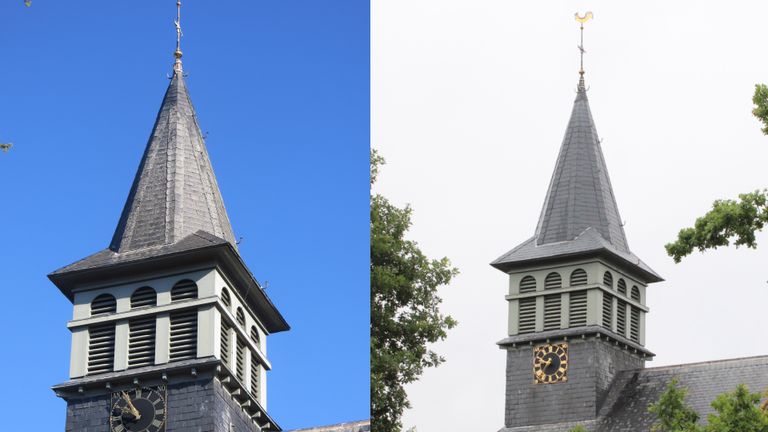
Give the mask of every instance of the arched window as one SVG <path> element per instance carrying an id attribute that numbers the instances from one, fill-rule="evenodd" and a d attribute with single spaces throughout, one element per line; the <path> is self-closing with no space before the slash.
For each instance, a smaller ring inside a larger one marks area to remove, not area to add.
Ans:
<path id="1" fill-rule="evenodd" d="M 198 298 L 198 288 L 195 282 L 189 279 L 185 279 L 180 281 L 175 284 L 171 290 L 171 301 L 173 302 Z"/>
<path id="2" fill-rule="evenodd" d="M 91 315 L 92 317 L 111 314 L 116 312 L 116 300 L 114 296 L 110 294 L 101 294 L 94 299 L 91 303 Z"/>
<path id="3" fill-rule="evenodd" d="M 587 284 L 587 274 L 585 270 L 581 269 L 576 269 L 571 273 L 570 280 L 570 286 L 578 286 Z"/>
<path id="4" fill-rule="evenodd" d="M 255 326 L 251 326 L 250 331 L 250 337 L 255 344 L 260 347 L 260 338 L 258 330 Z"/>
<path id="5" fill-rule="evenodd" d="M 548 274 L 545 280 L 545 284 L 544 288 L 545 290 L 561 288 L 562 284 L 562 280 L 560 274 L 555 272 L 551 272 L 553 273 Z"/>
<path id="6" fill-rule="evenodd" d="M 536 279 L 532 276 L 526 276 L 520 281 L 519 288 L 519 293 L 521 294 L 535 292 L 536 290 Z"/>
<path id="7" fill-rule="evenodd" d="M 238 307 L 236 311 L 236 319 L 239 325 L 243 328 L 245 328 L 245 316 L 242 308 Z"/>
<path id="8" fill-rule="evenodd" d="M 226 288 L 222 288 L 221 297 L 222 302 L 226 305 L 224 306 L 230 307 L 231 305 L 231 298 L 229 292 Z"/>
<path id="9" fill-rule="evenodd" d="M 135 308 L 151 306 L 157 306 L 157 295 L 154 289 L 150 287 L 146 286 L 137 289 L 132 295 L 130 300 L 131 302 L 131 309 Z"/>
<path id="10" fill-rule="evenodd" d="M 622 278 L 620 278 L 617 284 L 618 292 L 623 295 L 626 296 L 627 292 L 627 288 L 625 280 Z"/>
<path id="11" fill-rule="evenodd" d="M 640 302 L 641 298 L 640 291 L 638 287 L 637 286 L 633 286 L 631 290 L 631 298 L 636 301 Z"/>
<path id="12" fill-rule="evenodd" d="M 613 284 L 613 278 L 612 274 L 608 271 L 607 270 L 604 274 L 603 279 L 603 284 L 613 290 L 614 289 Z"/>

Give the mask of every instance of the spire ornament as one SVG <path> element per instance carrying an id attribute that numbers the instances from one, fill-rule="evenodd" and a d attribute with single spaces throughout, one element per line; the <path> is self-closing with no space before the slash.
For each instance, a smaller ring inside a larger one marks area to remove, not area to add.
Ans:
<path id="1" fill-rule="evenodd" d="M 585 51 L 583 41 L 583 37 L 584 23 L 588 21 L 593 18 L 593 14 L 591 11 L 587 11 L 584 16 L 580 16 L 578 12 L 575 13 L 575 20 L 580 23 L 580 43 L 578 47 L 580 51 L 580 68 L 579 72 L 580 76 L 578 87 L 579 91 L 585 91 L 584 74 L 583 59 Z"/>
<path id="2" fill-rule="evenodd" d="M 180 21 L 181 1 L 177 0 L 176 4 L 177 6 L 177 17 L 174 23 L 176 28 L 177 38 L 177 43 L 176 50 L 174 53 L 175 60 L 174 67 L 174 73 L 182 73 L 182 62 L 181 60 L 182 56 L 182 52 L 180 46 L 182 34 L 181 26 Z"/>

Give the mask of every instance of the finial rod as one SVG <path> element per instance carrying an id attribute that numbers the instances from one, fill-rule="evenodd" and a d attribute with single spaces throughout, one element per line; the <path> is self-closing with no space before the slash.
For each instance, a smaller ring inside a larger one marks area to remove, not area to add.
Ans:
<path id="1" fill-rule="evenodd" d="M 177 17 L 174 23 L 176 28 L 177 36 L 177 43 L 176 50 L 174 53 L 175 60 L 174 67 L 174 73 L 182 73 L 182 62 L 181 60 L 182 56 L 182 52 L 180 47 L 182 34 L 180 18 L 181 8 L 181 1 L 177 0 L 176 4 L 177 6 Z"/>
<path id="2" fill-rule="evenodd" d="M 579 90 L 583 90 L 585 88 L 584 81 L 584 72 L 583 60 L 585 51 L 583 41 L 584 27 L 584 23 L 593 18 L 593 14 L 591 11 L 587 11 L 584 16 L 580 16 L 578 12 L 574 14 L 576 21 L 580 23 L 580 44 L 578 47 L 580 51 L 580 68 L 579 72 L 580 76 L 579 85 Z"/>

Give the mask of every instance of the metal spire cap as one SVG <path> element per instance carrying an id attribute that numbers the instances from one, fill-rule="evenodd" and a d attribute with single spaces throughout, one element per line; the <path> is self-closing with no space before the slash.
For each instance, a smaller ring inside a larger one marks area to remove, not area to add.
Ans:
<path id="1" fill-rule="evenodd" d="M 583 41 L 583 37 L 584 23 L 588 21 L 593 18 L 593 14 L 591 11 L 587 11 L 584 16 L 580 16 L 578 12 L 575 13 L 575 20 L 580 23 L 580 43 L 578 47 L 580 51 L 580 68 L 579 72 L 580 76 L 578 87 L 578 91 L 586 91 L 584 79 L 585 70 L 584 72 L 583 60 L 585 51 Z"/>
<path id="2" fill-rule="evenodd" d="M 177 17 L 174 23 L 176 28 L 177 36 L 177 44 L 176 49 L 174 53 L 175 60 L 173 70 L 174 68 L 174 73 L 182 73 L 182 63 L 181 59 L 183 54 L 182 53 L 180 46 L 182 34 L 180 21 L 181 1 L 177 0 Z"/>

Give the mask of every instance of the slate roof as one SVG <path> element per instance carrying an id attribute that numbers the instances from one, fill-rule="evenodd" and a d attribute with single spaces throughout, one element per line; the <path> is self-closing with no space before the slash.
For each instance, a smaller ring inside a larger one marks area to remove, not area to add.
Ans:
<path id="1" fill-rule="evenodd" d="M 213 171 L 183 76 L 180 72 L 175 72 L 166 92 L 138 170 L 109 248 L 113 251 L 121 253 L 152 247 L 170 245 L 200 230 L 224 239 L 236 247 L 235 239 Z"/>
<path id="2" fill-rule="evenodd" d="M 632 253 L 629 249 L 594 122 L 591 113 L 585 87 L 580 83 L 570 118 L 534 236 L 491 263 L 495 267 L 506 272 L 517 264 L 550 258 L 600 252 L 638 269 L 649 282 L 661 281 L 661 277 Z"/>
<path id="3" fill-rule="evenodd" d="M 361 421 L 342 423 L 333 425 L 316 427 L 310 428 L 293 430 L 288 432 L 367 432 L 371 430 L 370 419 Z"/>
<path id="4" fill-rule="evenodd" d="M 590 431 L 603 432 L 632 432 L 649 430 L 656 419 L 654 415 L 648 412 L 648 405 L 657 401 L 672 378 L 677 378 L 680 386 L 689 390 L 685 402 L 701 415 L 701 423 L 706 422 L 706 416 L 714 411 L 710 404 L 719 394 L 732 391 L 740 384 L 746 384 L 753 393 L 761 393 L 768 389 L 768 356 L 743 358 L 624 371 L 619 373 L 612 384 L 599 412 L 597 420 L 508 428 L 502 428 L 502 432 L 527 432 L 531 431 L 554 432 L 567 432 L 580 423 Z"/>

